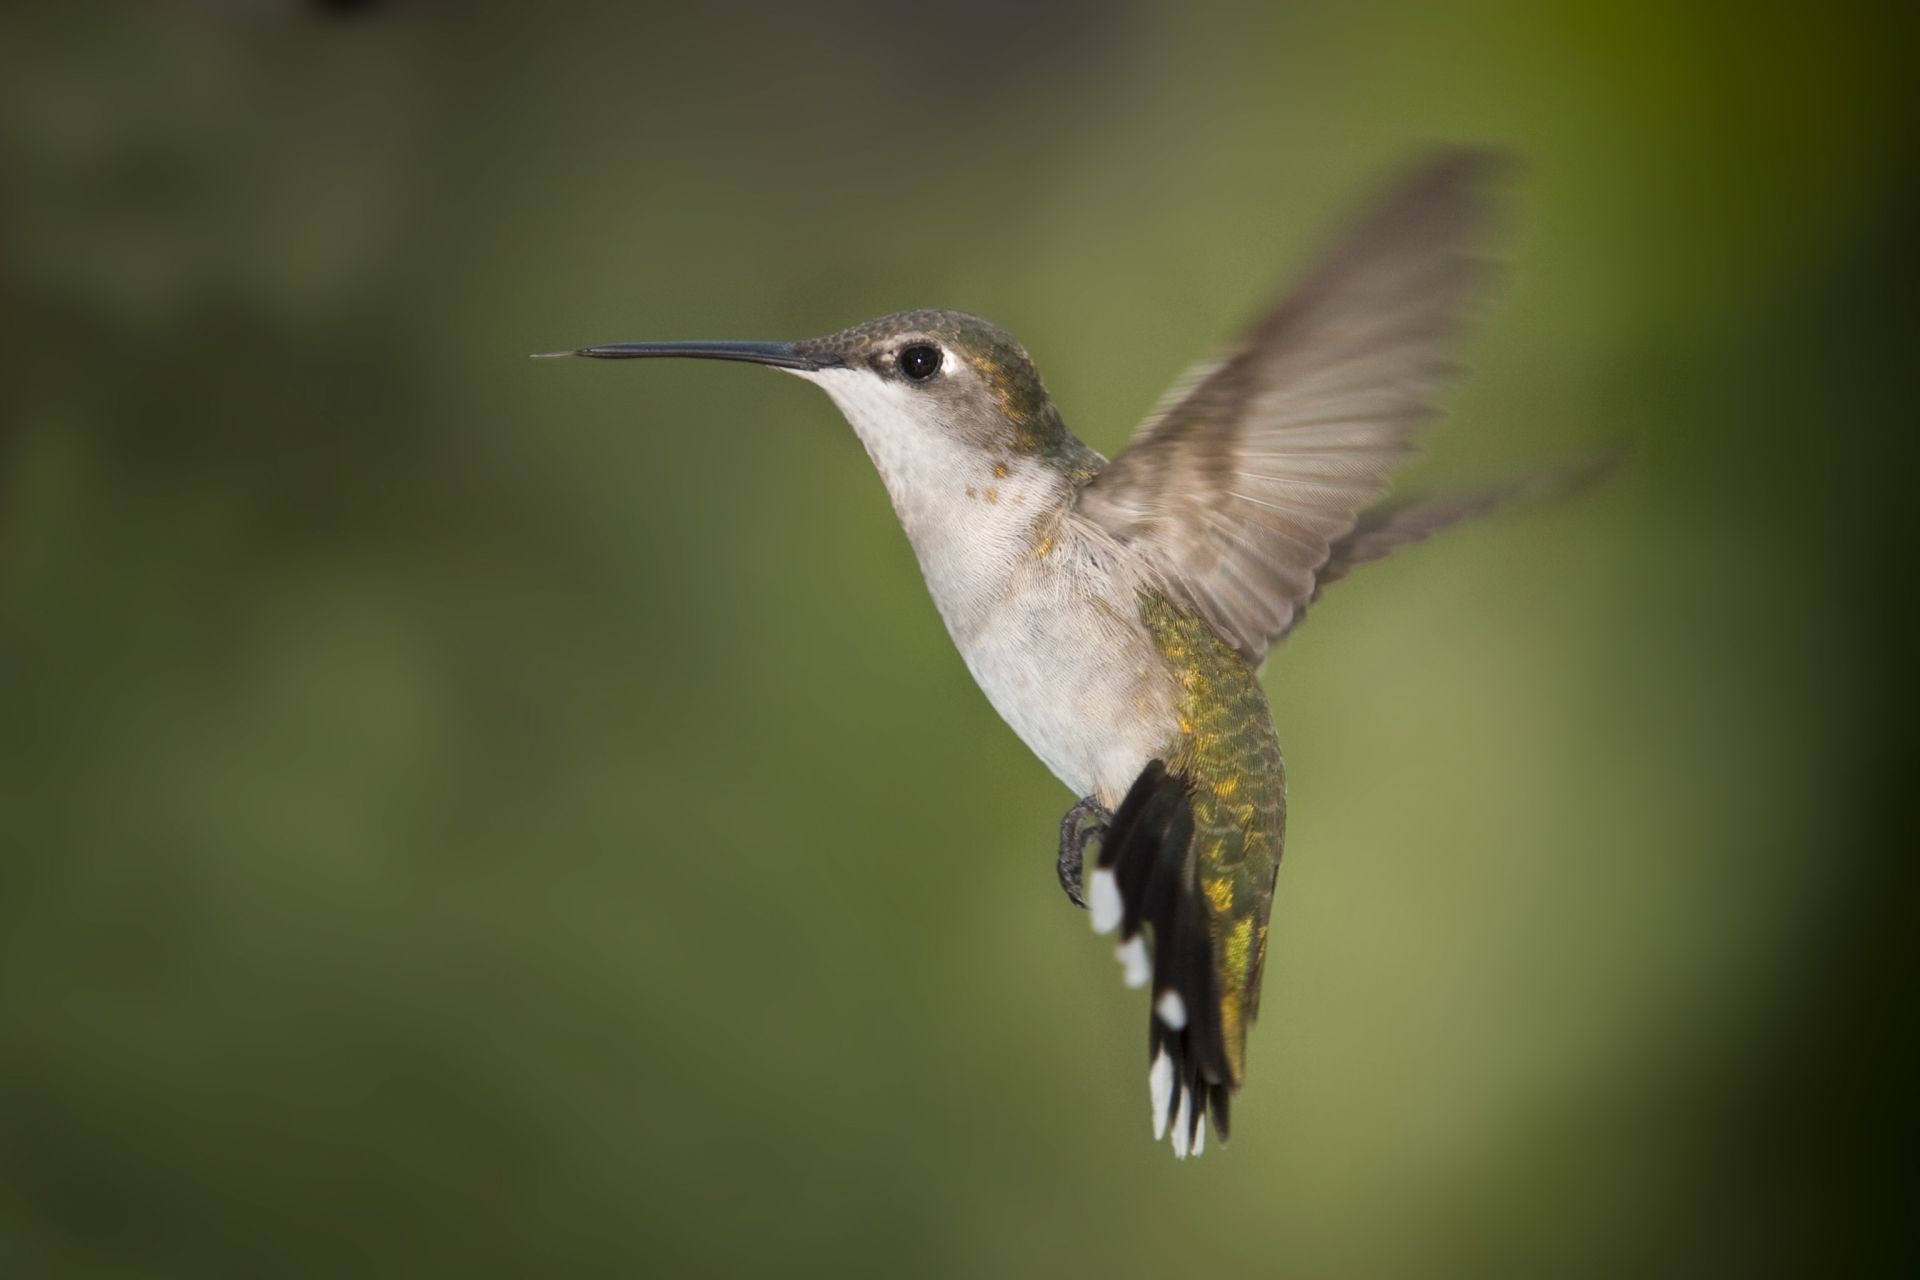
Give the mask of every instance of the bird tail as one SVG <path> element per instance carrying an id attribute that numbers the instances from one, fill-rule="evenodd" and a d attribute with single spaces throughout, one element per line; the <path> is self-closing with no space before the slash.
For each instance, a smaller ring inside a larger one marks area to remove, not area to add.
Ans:
<path id="1" fill-rule="evenodd" d="M 1176 1157 L 1203 1152 L 1208 1113 L 1222 1142 L 1227 1137 L 1229 1096 L 1237 1085 L 1227 1051 L 1213 942 L 1193 848 L 1195 828 L 1191 779 L 1156 759 L 1147 765 L 1118 808 L 1103 839 L 1098 864 L 1089 883 L 1089 905 L 1095 930 L 1104 933 L 1118 927 L 1121 940 L 1116 953 L 1125 967 L 1128 986 L 1151 985 L 1153 999 L 1149 1021 L 1149 1082 L 1156 1140 L 1171 1131 Z M 1143 928 L 1151 930 L 1150 957 Z"/>

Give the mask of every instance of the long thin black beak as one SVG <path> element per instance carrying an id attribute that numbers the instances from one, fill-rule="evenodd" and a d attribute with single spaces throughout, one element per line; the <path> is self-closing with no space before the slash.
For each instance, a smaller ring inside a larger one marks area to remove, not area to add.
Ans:
<path id="1" fill-rule="evenodd" d="M 609 344 L 568 351 L 538 353 L 535 358 L 575 356 L 610 359 L 667 358 L 692 358 L 743 361 L 787 369 L 810 371 L 841 366 L 842 359 L 835 354 L 802 351 L 788 343 L 732 341 L 691 341 L 683 342 Z"/>

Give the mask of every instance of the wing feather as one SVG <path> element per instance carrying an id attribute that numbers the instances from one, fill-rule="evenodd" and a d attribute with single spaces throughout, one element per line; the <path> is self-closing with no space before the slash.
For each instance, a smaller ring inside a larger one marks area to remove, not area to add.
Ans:
<path id="1" fill-rule="evenodd" d="M 1385 494 L 1392 472 L 1413 454 L 1415 436 L 1434 414 L 1433 401 L 1454 371 L 1450 348 L 1488 271 L 1480 252 L 1493 207 L 1485 191 L 1498 158 L 1484 152 L 1452 151 L 1430 160 L 1403 182 L 1224 358 L 1200 365 L 1176 385 L 1136 433 L 1133 445 L 1084 486 L 1077 503 L 1080 513 L 1135 548 L 1235 646 L 1257 662 L 1310 600 L 1333 546 L 1352 531 L 1362 510 Z"/>

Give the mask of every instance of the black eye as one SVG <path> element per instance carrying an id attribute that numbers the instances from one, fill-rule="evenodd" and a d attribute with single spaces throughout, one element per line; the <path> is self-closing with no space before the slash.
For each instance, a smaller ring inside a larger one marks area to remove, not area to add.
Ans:
<path id="1" fill-rule="evenodd" d="M 938 347 L 930 345 L 915 345 L 903 349 L 898 357 L 899 367 L 908 378 L 915 381 L 924 381 L 933 376 L 941 368 L 942 354 Z"/>

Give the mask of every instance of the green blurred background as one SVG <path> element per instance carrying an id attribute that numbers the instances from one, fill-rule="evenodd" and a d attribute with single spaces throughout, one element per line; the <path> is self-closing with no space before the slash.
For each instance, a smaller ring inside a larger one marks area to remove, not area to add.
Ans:
<path id="1" fill-rule="evenodd" d="M 1891 5 L 1701 9 L 1663 4 L 903 5 L 827 0 L 784 6 L 10 5 L 0 19 L 0 1265 L 3 1275 L 740 1274 L 1377 1276 L 1860 1273 L 1912 1261 L 1913 1063 L 1882 1040 L 1912 1014 L 1898 842 L 1884 823 L 1897 668 L 1884 593 L 1905 578 L 1910 272 L 1920 184 L 1901 129 L 1915 30 Z M 1260 1024 L 1231 1149 L 1180 1166 L 1148 1140 L 1141 1000 L 1053 884 L 1054 825 L 1070 800 L 971 686 L 855 439 L 817 391 L 753 369 L 530 363 L 528 351 L 643 337 L 799 337 L 914 304 L 977 310 L 1024 338 L 1079 433 L 1109 453 L 1177 371 L 1221 342 L 1389 175 L 1432 140 L 1493 141 L 1522 154 L 1509 278 L 1412 487 L 1476 481 L 1626 438 L 1630 461 L 1597 492 L 1467 529 L 1341 585 L 1267 672 L 1291 772 L 1292 822 Z"/>

